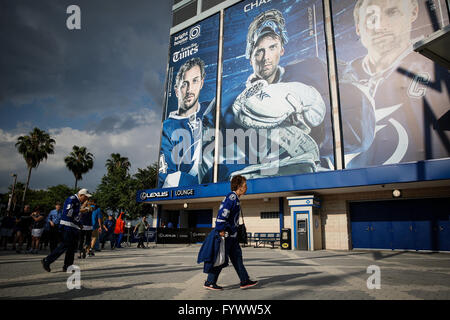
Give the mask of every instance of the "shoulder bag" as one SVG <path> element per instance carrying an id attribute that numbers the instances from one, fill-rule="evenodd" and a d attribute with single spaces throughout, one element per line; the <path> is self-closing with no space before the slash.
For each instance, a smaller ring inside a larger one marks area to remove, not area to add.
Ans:
<path id="1" fill-rule="evenodd" d="M 242 218 L 243 223 L 238 225 L 237 234 L 238 243 L 247 244 L 248 241 L 247 236 L 246 227 L 245 225 L 243 213 L 241 208 L 240 214 Z"/>

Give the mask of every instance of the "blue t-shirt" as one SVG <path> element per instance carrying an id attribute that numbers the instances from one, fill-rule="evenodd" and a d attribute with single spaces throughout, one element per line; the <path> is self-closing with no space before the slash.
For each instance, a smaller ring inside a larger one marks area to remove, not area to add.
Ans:
<path id="1" fill-rule="evenodd" d="M 115 221 L 113 220 L 108 220 L 110 219 L 106 220 L 104 224 L 105 226 L 108 230 L 107 232 L 108 234 L 113 232 L 114 230 L 115 225 Z"/>
<path id="2" fill-rule="evenodd" d="M 98 229 L 100 226 L 98 221 L 99 217 L 102 221 L 102 217 L 101 210 L 99 207 L 93 211 L 92 214 L 92 225 L 94 230 Z"/>

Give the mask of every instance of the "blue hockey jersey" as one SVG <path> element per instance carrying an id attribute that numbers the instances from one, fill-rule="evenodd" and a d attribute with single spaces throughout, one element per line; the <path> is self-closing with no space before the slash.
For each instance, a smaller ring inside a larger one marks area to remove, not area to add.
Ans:
<path id="1" fill-rule="evenodd" d="M 237 237 L 237 230 L 239 223 L 239 217 L 241 209 L 240 202 L 237 194 L 233 191 L 228 194 L 223 200 L 220 206 L 218 214 L 216 221 L 216 225 L 215 230 L 220 231 L 224 230 L 228 232 L 231 237 Z"/>
<path id="2" fill-rule="evenodd" d="M 80 230 L 82 216 L 80 212 L 81 203 L 77 195 L 72 195 L 66 199 L 63 206 L 63 210 L 60 222 L 60 226 L 63 228 L 70 228 Z"/>
<path id="3" fill-rule="evenodd" d="M 202 156 L 203 138 L 203 133 L 206 128 L 214 128 L 214 124 L 213 120 L 214 116 L 213 108 L 215 103 L 202 102 L 197 112 L 187 117 L 179 116 L 176 111 L 172 112 L 163 123 L 159 164 L 158 188 L 196 185 L 201 182 L 202 176 L 199 171 L 201 166 L 204 165 Z"/>

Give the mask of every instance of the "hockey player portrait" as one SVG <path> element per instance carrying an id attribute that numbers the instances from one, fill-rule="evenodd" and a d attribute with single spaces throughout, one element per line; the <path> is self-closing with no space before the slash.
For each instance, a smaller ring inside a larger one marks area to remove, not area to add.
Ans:
<path id="1" fill-rule="evenodd" d="M 163 123 L 159 161 L 159 170 L 158 183 L 160 188 L 195 185 L 200 183 L 201 177 L 199 171 L 202 164 L 202 140 L 204 129 L 213 127 L 213 111 L 214 102 L 200 102 L 200 96 L 205 80 L 205 65 L 202 59 L 198 58 L 191 58 L 184 63 L 180 68 L 176 76 L 174 89 L 178 103 L 178 109 L 170 113 L 166 120 Z"/>
<path id="2" fill-rule="evenodd" d="M 367 53 L 349 61 L 346 65 L 340 66 L 340 91 L 346 168 L 352 168 L 450 157 L 450 134 L 444 130 L 449 128 L 448 120 L 444 123 L 444 116 L 450 108 L 448 91 L 450 87 L 448 70 L 435 63 L 431 60 L 413 51 L 414 42 L 433 32 L 431 17 L 435 17 L 437 22 L 442 16 L 439 12 L 440 3 L 431 7 L 429 1 L 421 0 L 360 0 L 344 2 L 352 10 L 353 29 L 360 40 L 351 45 L 336 40 L 338 59 L 343 60 L 339 55 L 340 52 L 357 51 L 361 44 Z M 361 110 L 355 113 L 353 108 L 348 107 L 349 100 L 354 100 L 356 91 L 362 92 L 365 97 L 361 103 Z M 342 12 L 342 8 L 335 8 L 336 12 Z"/>
<path id="3" fill-rule="evenodd" d="M 242 51 L 253 71 L 244 82 L 233 87 L 224 89 L 221 111 L 221 129 L 226 142 L 218 174 L 221 181 L 229 180 L 236 175 L 242 175 L 248 179 L 279 175 L 287 175 L 316 172 L 330 169 L 332 160 L 327 162 L 321 155 L 321 149 L 332 155 L 332 137 L 330 119 L 326 64 L 317 57 L 313 57 L 281 63 L 282 58 L 288 49 L 289 37 L 285 18 L 280 10 L 264 8 L 248 26 L 245 46 Z M 227 139 L 230 128 L 237 133 L 246 134 L 250 142 L 244 148 Z M 264 140 L 267 152 L 261 149 L 261 140 Z M 250 141 L 257 135 L 258 143 Z M 292 51 L 301 49 L 293 47 Z"/>

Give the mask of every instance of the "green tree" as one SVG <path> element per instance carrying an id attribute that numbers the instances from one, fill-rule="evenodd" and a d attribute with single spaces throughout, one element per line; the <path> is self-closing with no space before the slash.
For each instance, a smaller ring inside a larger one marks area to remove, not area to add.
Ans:
<path id="1" fill-rule="evenodd" d="M 40 207 L 42 212 L 46 214 L 53 210 L 57 201 L 64 203 L 66 198 L 73 194 L 73 190 L 67 186 L 60 184 L 60 185 L 48 187 L 46 190 L 38 190 L 28 189 L 27 196 L 27 202 L 24 204 L 29 204 L 33 210 L 37 205 Z M 21 182 L 17 182 L 13 199 L 12 200 L 11 211 L 15 207 L 16 211 L 21 210 L 16 205 L 24 190 L 25 184 Z M 4 195 L 2 199 L 3 203 L 7 204 L 12 188 L 12 184 L 9 188 L 9 193 Z"/>
<path id="2" fill-rule="evenodd" d="M 157 162 L 144 169 L 139 168 L 137 173 L 132 177 L 128 172 L 131 164 L 127 158 L 123 157 L 119 154 L 111 154 L 111 158 L 106 161 L 107 172 L 103 177 L 94 195 L 100 207 L 105 210 L 109 210 L 116 213 L 123 211 L 132 219 L 136 218 L 142 215 L 147 215 L 152 213 L 152 207 L 141 203 L 137 203 L 136 198 L 136 190 L 152 188 L 156 185 L 157 173 Z"/>
<path id="3" fill-rule="evenodd" d="M 131 164 L 127 157 L 123 157 L 117 153 L 113 153 L 109 159 L 107 159 L 105 166 L 107 168 L 107 172 L 103 177 L 94 195 L 97 199 L 99 206 L 105 210 L 110 210 L 117 213 L 126 209 L 126 200 L 129 193 L 128 189 L 130 188 L 131 178 L 128 171 L 131 166 Z"/>
<path id="4" fill-rule="evenodd" d="M 138 172 L 134 175 L 134 177 L 138 182 L 138 189 L 149 189 L 156 188 L 158 172 L 157 169 L 157 162 L 156 162 L 151 165 L 147 166 L 148 167 L 144 169 L 138 168 Z"/>
<path id="5" fill-rule="evenodd" d="M 81 147 L 74 145 L 72 151 L 69 155 L 64 158 L 65 163 L 67 168 L 72 172 L 75 178 L 75 185 L 74 190 L 77 191 L 77 186 L 78 180 L 82 180 L 82 175 L 86 173 L 93 168 L 94 161 L 93 160 L 94 157 L 93 154 L 87 151 L 86 147 Z"/>
<path id="6" fill-rule="evenodd" d="M 111 153 L 111 158 L 107 159 L 106 163 L 106 167 L 108 172 L 112 172 L 118 170 L 125 170 L 125 173 L 127 173 L 131 166 L 131 164 L 128 158 L 127 157 L 123 157 L 118 153 L 113 153 L 112 155 Z"/>
<path id="7" fill-rule="evenodd" d="M 42 161 L 47 159 L 49 154 L 54 154 L 54 150 L 55 140 L 51 138 L 49 134 L 35 127 L 28 135 L 22 136 L 19 137 L 15 145 L 19 152 L 23 157 L 27 165 L 28 171 L 28 175 L 26 185 L 23 193 L 22 204 L 24 204 L 27 190 L 29 186 L 31 171 L 33 168 L 37 168 Z"/>

